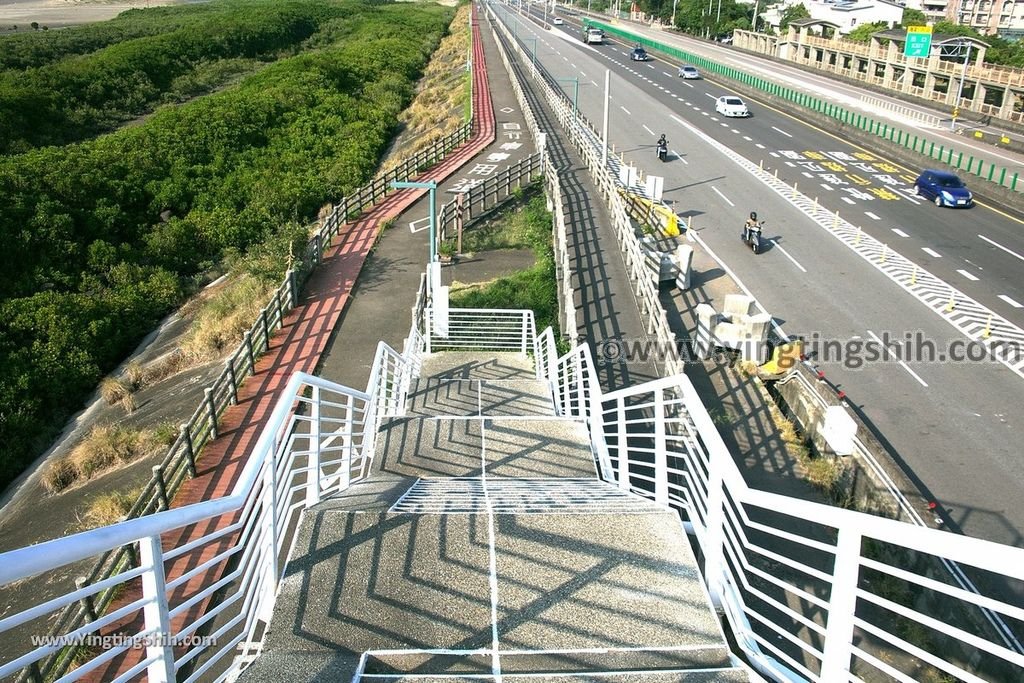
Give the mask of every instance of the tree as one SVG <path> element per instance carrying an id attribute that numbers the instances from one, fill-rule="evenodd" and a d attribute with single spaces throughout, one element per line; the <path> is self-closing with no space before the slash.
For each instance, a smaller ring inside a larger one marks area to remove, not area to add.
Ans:
<path id="1" fill-rule="evenodd" d="M 881 21 L 877 22 L 869 23 L 859 25 L 845 36 L 847 40 L 864 43 L 870 42 L 871 35 L 877 32 L 885 30 L 889 28 L 888 22 Z"/>
<path id="2" fill-rule="evenodd" d="M 779 28 L 780 32 L 785 31 L 791 22 L 810 17 L 809 10 L 802 4 L 797 5 L 792 5 L 786 8 L 781 15 Z"/>
<path id="3" fill-rule="evenodd" d="M 927 22 L 927 17 L 920 9 L 905 8 L 902 15 L 901 24 L 902 27 L 915 26 L 924 26 Z"/>

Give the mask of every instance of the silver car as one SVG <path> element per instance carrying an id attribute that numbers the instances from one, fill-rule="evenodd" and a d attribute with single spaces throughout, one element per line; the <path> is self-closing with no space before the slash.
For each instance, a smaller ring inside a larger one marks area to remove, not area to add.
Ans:
<path id="1" fill-rule="evenodd" d="M 701 76 L 698 70 L 693 65 L 684 65 L 679 68 L 678 75 L 679 76 L 685 79 L 701 79 Z"/>

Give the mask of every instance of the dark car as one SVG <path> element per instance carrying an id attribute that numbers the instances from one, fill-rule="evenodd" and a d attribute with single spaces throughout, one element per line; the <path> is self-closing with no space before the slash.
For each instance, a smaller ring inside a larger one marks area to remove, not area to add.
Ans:
<path id="1" fill-rule="evenodd" d="M 644 48 L 640 46 L 636 46 L 633 50 L 630 57 L 632 61 L 647 61 L 650 59 Z"/>
<path id="2" fill-rule="evenodd" d="M 922 172 L 915 182 L 916 192 L 921 196 L 934 202 L 937 206 L 958 207 L 966 208 L 973 205 L 973 195 L 956 174 L 947 171 L 930 169 Z"/>

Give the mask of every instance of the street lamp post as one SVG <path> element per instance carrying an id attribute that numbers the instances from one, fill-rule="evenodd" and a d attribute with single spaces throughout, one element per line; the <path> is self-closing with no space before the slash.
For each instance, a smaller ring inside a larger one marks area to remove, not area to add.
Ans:
<path id="1" fill-rule="evenodd" d="M 554 79 L 560 82 L 571 82 L 574 84 L 573 107 L 573 114 L 575 117 L 578 107 L 578 103 L 579 81 L 578 77 L 564 77 Z"/>
<path id="2" fill-rule="evenodd" d="M 531 57 L 532 67 L 534 74 L 536 74 L 537 66 L 536 62 L 537 40 L 536 38 L 523 38 L 523 43 L 528 41 L 532 42 L 532 46 Z"/>
<path id="3" fill-rule="evenodd" d="M 412 188 L 429 190 L 429 238 L 428 263 L 434 263 L 436 259 L 436 211 L 435 204 L 437 183 L 434 181 L 423 182 L 405 181 L 392 181 L 392 187 L 397 189 Z"/>

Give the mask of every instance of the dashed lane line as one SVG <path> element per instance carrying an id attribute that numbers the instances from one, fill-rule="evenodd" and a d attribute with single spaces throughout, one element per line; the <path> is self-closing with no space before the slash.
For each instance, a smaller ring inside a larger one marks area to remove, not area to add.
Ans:
<path id="1" fill-rule="evenodd" d="M 904 238 L 908 238 L 909 236 L 907 233 L 897 228 L 891 228 L 892 232 L 893 232 L 899 236 Z"/>
<path id="2" fill-rule="evenodd" d="M 735 204 L 719 190 L 716 187 L 712 186 L 712 190 L 722 198 L 726 202 L 732 207 L 735 207 Z"/>
<path id="3" fill-rule="evenodd" d="M 1024 308 L 1024 304 L 1018 302 L 1010 297 L 1006 295 L 999 295 L 998 298 L 1004 301 L 1004 302 L 1017 309 Z"/>
<path id="4" fill-rule="evenodd" d="M 932 249 L 927 247 L 923 247 L 922 249 L 925 253 L 934 258 L 942 258 L 941 254 Z"/>
<path id="5" fill-rule="evenodd" d="M 968 271 L 964 269 L 958 269 L 957 272 L 967 279 L 971 281 L 978 281 L 979 278 Z"/>
<path id="6" fill-rule="evenodd" d="M 901 359 L 897 359 L 898 364 L 902 367 L 917 381 L 924 387 L 927 388 L 928 384 Z M 891 354 L 888 347 L 884 343 L 873 331 L 867 329 L 867 333 L 885 350 L 885 357 L 888 358 Z"/>
<path id="7" fill-rule="evenodd" d="M 978 237 L 983 240 L 994 246 L 1015 257 L 1021 260 L 1024 260 L 1024 256 L 1006 247 L 983 235 L 979 234 Z"/>

